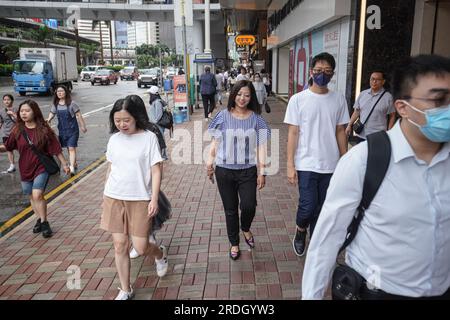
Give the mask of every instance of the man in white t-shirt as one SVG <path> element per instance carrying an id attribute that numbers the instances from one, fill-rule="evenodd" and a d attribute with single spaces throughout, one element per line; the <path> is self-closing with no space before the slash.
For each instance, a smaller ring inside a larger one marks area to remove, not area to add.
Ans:
<path id="1" fill-rule="evenodd" d="M 345 132 L 345 126 L 349 121 L 347 103 L 343 94 L 329 90 L 327 86 L 334 74 L 335 60 L 333 56 L 327 53 L 322 53 L 312 58 L 310 74 L 313 79 L 313 85 L 303 91 L 292 96 L 288 104 L 284 122 L 289 125 L 287 149 L 287 175 L 289 183 L 295 185 L 298 181 L 299 191 L 299 203 L 296 221 L 296 233 L 293 239 L 294 252 L 300 257 L 305 253 L 307 228 L 309 227 L 311 237 L 325 198 L 329 182 L 339 159 L 347 150 L 347 138 Z"/>

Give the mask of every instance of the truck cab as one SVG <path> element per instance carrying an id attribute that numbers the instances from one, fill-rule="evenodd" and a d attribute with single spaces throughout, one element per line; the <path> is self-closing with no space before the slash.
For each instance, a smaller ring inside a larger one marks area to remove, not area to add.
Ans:
<path id="1" fill-rule="evenodd" d="M 64 85 L 70 92 L 72 89 L 72 81 L 78 81 L 78 74 L 76 62 L 76 50 L 71 48 L 20 48 L 20 58 L 13 61 L 13 72 L 12 76 L 14 84 L 14 90 L 22 96 L 28 92 L 53 94 L 57 85 Z"/>
<path id="2" fill-rule="evenodd" d="M 47 93 L 52 86 L 54 81 L 53 76 L 53 70 L 50 61 L 46 60 L 32 60 L 28 59 L 22 60 L 23 59 L 13 61 L 13 74 L 12 74 L 15 92 L 19 93 L 21 96 L 25 96 L 27 92 Z"/>

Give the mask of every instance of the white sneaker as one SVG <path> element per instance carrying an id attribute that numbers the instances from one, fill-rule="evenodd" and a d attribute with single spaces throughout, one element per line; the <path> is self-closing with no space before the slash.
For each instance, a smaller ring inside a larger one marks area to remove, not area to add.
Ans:
<path id="1" fill-rule="evenodd" d="M 138 258 L 140 256 L 139 254 L 134 247 L 133 247 L 129 254 L 129 257 L 132 259 Z"/>
<path id="2" fill-rule="evenodd" d="M 162 246 L 160 246 L 160 251 L 161 249 L 163 253 L 163 257 L 160 259 L 155 259 L 157 274 L 160 277 L 162 277 L 166 275 L 168 268 L 167 250 L 166 247 Z"/>
<path id="3" fill-rule="evenodd" d="M 71 165 L 69 166 L 70 172 L 71 175 L 75 175 L 75 167 Z"/>
<path id="4" fill-rule="evenodd" d="M 134 292 L 132 288 L 130 287 L 131 292 L 127 292 L 123 290 L 119 287 L 119 293 L 116 297 L 115 300 L 132 300 L 134 296 Z"/>
<path id="5" fill-rule="evenodd" d="M 7 173 L 11 173 L 16 171 L 15 165 L 14 164 L 10 164 L 9 168 L 7 169 Z"/>
<path id="6" fill-rule="evenodd" d="M 205 118 L 204 121 L 207 122 L 208 122 L 209 118 Z"/>

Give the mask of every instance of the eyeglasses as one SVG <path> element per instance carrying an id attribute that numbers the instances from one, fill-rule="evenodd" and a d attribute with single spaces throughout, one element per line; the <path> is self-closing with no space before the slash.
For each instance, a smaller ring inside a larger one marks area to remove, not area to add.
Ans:
<path id="1" fill-rule="evenodd" d="M 324 73 L 328 75 L 330 75 L 334 74 L 334 70 L 332 69 L 317 69 L 316 68 L 312 69 L 313 73 L 316 74 L 320 73 Z"/>
<path id="2" fill-rule="evenodd" d="M 450 104 L 450 94 L 447 94 L 437 98 L 426 98 L 418 97 L 406 96 L 402 99 L 408 100 L 413 99 L 419 100 L 432 102 L 434 103 L 434 107 L 438 107 L 443 106 Z"/>

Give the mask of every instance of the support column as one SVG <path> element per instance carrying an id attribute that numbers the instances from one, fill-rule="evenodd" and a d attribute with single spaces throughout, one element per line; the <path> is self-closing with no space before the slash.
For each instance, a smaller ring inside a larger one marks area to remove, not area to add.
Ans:
<path id="1" fill-rule="evenodd" d="M 205 0 L 205 47 L 204 52 L 207 53 L 211 53 L 210 36 L 210 0 Z"/>

